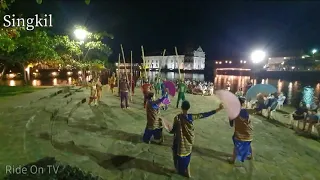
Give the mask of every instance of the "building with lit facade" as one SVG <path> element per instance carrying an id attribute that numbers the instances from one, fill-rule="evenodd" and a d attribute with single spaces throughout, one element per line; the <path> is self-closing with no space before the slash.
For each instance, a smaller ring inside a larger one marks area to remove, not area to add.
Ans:
<path id="1" fill-rule="evenodd" d="M 176 69 L 193 70 L 204 70 L 205 66 L 205 53 L 200 46 L 197 50 L 195 50 L 189 54 L 181 55 L 175 56 L 177 55 L 160 56 L 162 55 L 156 56 L 145 56 L 145 61 L 147 65 L 151 69 L 160 69 L 158 68 L 164 69 L 168 69 L 172 70 Z"/>

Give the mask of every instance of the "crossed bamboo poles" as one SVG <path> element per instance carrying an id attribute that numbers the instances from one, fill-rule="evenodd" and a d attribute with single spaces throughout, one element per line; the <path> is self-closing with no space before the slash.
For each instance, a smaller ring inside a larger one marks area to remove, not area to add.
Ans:
<path id="1" fill-rule="evenodd" d="M 129 80 L 128 75 L 126 64 L 125 56 L 122 44 L 120 46 L 121 50 L 121 54 L 119 53 L 118 62 L 118 88 L 120 83 L 119 81 L 120 79 L 120 66 L 121 56 L 122 53 L 123 64 L 124 62 L 124 67 L 125 71 L 126 79 Z M 131 66 L 130 73 L 130 89 L 129 87 L 130 100 L 132 103 L 132 93 L 131 91 L 133 79 L 133 68 L 132 55 L 132 51 L 130 51 L 130 68 Z M 147 64 L 145 59 L 144 50 L 143 46 L 141 46 L 142 59 L 143 61 L 144 77 L 142 78 L 147 78 L 147 67 L 146 69 Z M 180 80 L 182 79 L 181 76 L 180 65 L 181 65 L 178 53 L 177 47 L 175 47 L 175 51 L 178 67 L 178 71 Z M 158 75 L 162 74 L 161 73 L 161 65 L 160 63 L 163 62 L 164 58 L 165 58 L 166 49 L 164 49 L 162 55 L 162 61 L 160 62 L 159 63 L 159 68 Z M 148 73 L 150 73 L 150 63 Z"/>

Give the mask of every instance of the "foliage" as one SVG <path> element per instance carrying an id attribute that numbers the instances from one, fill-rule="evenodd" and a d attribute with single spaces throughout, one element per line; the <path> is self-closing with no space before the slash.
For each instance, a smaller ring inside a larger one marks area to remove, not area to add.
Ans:
<path id="1" fill-rule="evenodd" d="M 55 63 L 60 60 L 60 58 L 54 49 L 54 42 L 52 38 L 44 31 L 40 30 L 34 31 L 30 31 L 20 30 L 19 35 L 16 36 L 10 39 L 11 47 L 9 48 L 1 48 L 1 54 L 7 58 L 7 64 L 19 64 L 25 66 L 31 63 L 35 64 L 36 63 L 43 63 L 49 65 Z M 0 39 L 0 44 L 7 41 L 4 37 L 3 39 Z"/>

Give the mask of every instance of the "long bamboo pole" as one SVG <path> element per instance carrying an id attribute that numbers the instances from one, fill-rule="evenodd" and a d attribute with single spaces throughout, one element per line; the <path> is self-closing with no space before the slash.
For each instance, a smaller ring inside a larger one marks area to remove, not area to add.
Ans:
<path id="1" fill-rule="evenodd" d="M 144 49 L 142 45 L 141 47 L 142 55 L 143 62 L 144 72 L 145 70 L 144 78 L 148 78 L 147 77 L 146 65 L 144 53 Z"/>
<path id="2" fill-rule="evenodd" d="M 165 55 L 166 51 L 166 49 L 164 49 L 162 56 L 162 61 L 161 62 L 165 61 L 164 60 Z M 161 72 L 161 65 L 159 61 L 159 76 Z"/>
<path id="3" fill-rule="evenodd" d="M 133 55 L 132 50 L 130 53 L 130 58 L 131 68 L 130 73 L 131 71 L 131 77 L 130 81 L 131 79 L 130 84 L 131 85 L 130 88 L 132 88 L 133 82 L 133 61 L 132 63 L 133 59 L 132 57 Z M 130 99 L 132 102 L 132 95 L 133 91 L 130 95 Z"/>
<path id="4" fill-rule="evenodd" d="M 118 61 L 118 68 L 117 66 L 118 70 L 117 77 L 118 91 L 118 96 L 120 96 L 120 62 L 121 56 L 119 52 Z"/>
<path id="5" fill-rule="evenodd" d="M 179 77 L 181 81 L 181 77 L 180 66 L 180 61 L 177 49 L 177 47 L 175 47 L 176 58 L 177 58 L 178 63 L 178 67 Z"/>
<path id="6" fill-rule="evenodd" d="M 128 76 L 126 65 L 125 56 L 124 57 L 124 52 L 122 44 L 120 45 L 121 47 L 121 49 L 123 60 L 125 71 L 125 73 L 127 81 L 129 81 Z M 131 91 L 129 87 L 129 92 L 131 95 Z"/>

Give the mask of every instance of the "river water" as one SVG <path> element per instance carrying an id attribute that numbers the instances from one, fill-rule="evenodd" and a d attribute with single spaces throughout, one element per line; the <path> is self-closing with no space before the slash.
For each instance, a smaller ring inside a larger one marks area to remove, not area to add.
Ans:
<path id="1" fill-rule="evenodd" d="M 262 83 L 266 84 L 270 84 L 277 88 L 279 92 L 283 92 L 286 95 L 288 104 L 292 104 L 290 103 L 299 96 L 301 91 L 304 86 L 308 85 L 312 86 L 315 90 L 315 94 L 318 98 L 320 95 L 320 83 L 315 82 L 306 84 L 306 83 L 299 81 L 287 81 L 279 79 L 262 79 Z M 246 91 L 246 86 L 248 81 L 250 81 L 254 84 L 256 84 L 256 79 L 249 78 L 251 76 L 241 76 L 221 75 L 217 75 L 214 79 L 214 84 L 216 89 L 226 89 L 229 85 L 231 92 L 236 92 L 239 88 L 243 88 L 244 91 Z M 36 79 L 32 80 L 32 86 L 49 86 L 65 84 L 72 84 L 72 78 L 70 77 L 66 79 L 57 79 L 57 78 L 45 80 L 38 80 Z M 213 79 L 207 77 L 203 74 L 187 73 L 183 73 L 182 76 L 186 79 L 191 79 L 199 81 L 212 81 Z M 0 85 L 18 86 L 23 84 L 22 80 L 8 80 L 4 81 L 0 81 Z M 172 72 L 168 72 L 166 73 L 162 73 L 162 77 L 164 77 L 169 80 L 178 79 L 180 74 Z M 148 77 L 154 78 L 157 72 L 150 72 Z"/>

